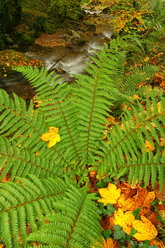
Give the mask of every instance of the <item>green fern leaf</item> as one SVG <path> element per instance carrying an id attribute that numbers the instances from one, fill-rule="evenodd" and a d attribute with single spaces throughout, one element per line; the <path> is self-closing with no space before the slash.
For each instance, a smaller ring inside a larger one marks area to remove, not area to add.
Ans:
<path id="1" fill-rule="evenodd" d="M 82 190 L 76 188 L 72 186 L 70 190 L 69 189 L 62 201 L 58 201 L 54 204 L 55 210 L 55 214 L 47 216 L 48 220 L 48 224 L 43 224 L 39 230 L 33 233 L 29 236 L 28 240 L 32 241 L 36 241 L 43 244 L 48 244 L 52 247 L 63 248 L 61 247 L 70 248 L 85 248 L 83 247 L 89 248 L 101 239 L 101 230 L 100 225 L 98 219 L 100 218 L 97 212 L 97 208 L 92 200 L 96 197 L 92 194 L 87 194 Z"/>
<path id="2" fill-rule="evenodd" d="M 44 179 L 41 180 L 34 176 L 30 174 L 29 179 L 22 178 L 18 178 L 20 182 L 16 183 L 1 183 L 0 194 L 0 238 L 4 241 L 7 248 L 13 247 L 20 247 L 19 238 L 19 234 L 23 243 L 24 247 L 26 247 L 27 234 L 26 229 L 26 224 L 30 225 L 30 227 L 33 231 L 37 230 L 37 219 L 43 219 L 45 214 L 51 213 L 53 210 L 53 205 L 56 200 L 59 199 L 61 200 L 63 195 L 66 193 L 68 186 L 69 185 L 57 177 L 54 178 Z"/>
<path id="3" fill-rule="evenodd" d="M 36 155 L 36 154 L 24 149 L 21 149 L 13 142 L 10 143 L 6 137 L 0 136 L 0 168 L 1 172 L 0 179 L 1 180 L 9 173 L 12 181 L 14 180 L 16 176 L 22 177 L 26 177 L 28 174 L 32 174 L 37 176 L 41 178 L 44 177 L 49 178 L 47 177 L 61 176 L 63 172 L 63 165 L 61 168 L 59 164 L 58 167 L 54 161 L 55 160 L 49 160 L 44 156 L 40 156 Z"/>
<path id="4" fill-rule="evenodd" d="M 158 109 L 158 105 L 155 97 L 151 100 L 153 101 L 147 100 L 147 110 L 145 110 L 139 102 L 135 109 L 133 106 L 133 111 L 132 115 L 128 110 L 122 119 L 122 127 L 117 124 L 108 132 L 111 133 L 107 136 L 109 145 L 104 142 L 99 146 L 99 150 L 101 150 L 95 158 L 97 160 L 102 161 L 98 163 L 98 169 L 99 175 L 103 175 L 105 173 L 109 173 L 113 175 L 116 173 L 120 175 L 128 171 L 129 173 L 129 181 L 139 179 L 139 184 L 143 178 L 146 186 L 151 177 L 152 186 L 154 186 L 157 177 L 159 174 L 159 181 L 161 189 L 163 185 L 163 180 L 162 176 L 164 169 L 164 164 L 162 156 L 159 150 L 159 133 L 163 138 L 165 135 L 163 125 L 165 125 L 165 111 Z M 154 152 L 158 152 L 154 157 L 152 153 L 147 154 L 146 143 L 146 139 L 154 148 Z M 164 98 L 161 101 L 163 107 Z M 153 143 L 153 139 L 155 140 L 155 144 Z M 140 154 L 143 154 L 142 159 Z"/>
<path id="5" fill-rule="evenodd" d="M 78 138 L 77 121 L 75 117 L 77 110 L 73 98 L 68 96 L 72 87 L 69 84 L 65 83 L 60 84 L 60 80 L 58 80 L 58 76 L 53 76 L 52 78 L 52 73 L 48 74 L 46 69 L 42 68 L 40 72 L 38 68 L 19 67 L 15 69 L 20 72 L 32 83 L 33 87 L 37 88 L 37 100 L 41 102 L 40 106 L 44 115 L 46 124 L 50 127 L 51 126 L 55 126 L 60 128 L 60 133 L 61 139 L 60 143 L 56 146 L 58 151 L 60 150 L 60 152 L 65 158 L 71 162 L 76 161 L 80 161 L 80 155 L 77 148 L 78 142 Z M 71 156 L 66 157 L 65 154 L 69 154 L 67 153 L 72 154 L 72 158 Z"/>

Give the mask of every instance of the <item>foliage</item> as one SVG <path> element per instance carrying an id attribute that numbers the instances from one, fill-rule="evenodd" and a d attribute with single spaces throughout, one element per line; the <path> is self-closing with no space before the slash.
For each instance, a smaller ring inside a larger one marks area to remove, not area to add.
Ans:
<path id="1" fill-rule="evenodd" d="M 135 32 L 135 31 L 139 33 L 139 32 L 144 31 L 146 27 L 145 28 L 144 18 L 146 15 L 151 13 L 148 9 L 148 1 L 146 0 L 120 0 L 112 7 L 111 12 L 114 16 L 113 25 L 114 31 L 120 32 L 120 34 L 127 34 Z"/>
<path id="2" fill-rule="evenodd" d="M 49 13 L 56 18 L 62 21 L 65 19 L 78 20 L 81 15 L 82 17 L 82 12 L 80 6 L 80 1 L 78 0 L 69 0 L 71 1 L 63 0 L 50 0 L 49 9 Z"/>
<path id="3" fill-rule="evenodd" d="M 85 75 L 78 75 L 76 83 L 72 85 L 67 83 L 59 84 L 60 80 L 52 73 L 48 74 L 46 69 L 41 69 L 29 67 L 18 67 L 14 69 L 22 74 L 29 80 L 36 91 L 39 107 L 34 108 L 32 101 L 28 108 L 25 102 L 14 94 L 14 100 L 10 99 L 6 92 L 1 89 L 0 104 L 0 130 L 1 138 L 0 143 L 1 147 L 0 152 L 1 179 L 9 174 L 12 182 L 2 184 L 0 215 L 4 228 L 0 228 L 0 234 L 7 247 L 19 247 L 19 234 L 24 246 L 33 245 L 28 241 L 37 241 L 43 244 L 43 247 L 51 246 L 55 243 L 57 247 L 90 247 L 101 241 L 98 210 L 92 201 L 98 199 L 95 194 L 87 193 L 87 174 L 92 170 L 97 170 L 100 178 L 105 174 L 119 177 L 127 172 L 129 176 L 129 182 L 138 180 L 139 184 L 143 181 L 146 187 L 150 179 L 153 188 L 157 179 L 162 190 L 164 181 L 164 156 L 160 144 L 160 138 L 164 136 L 164 98 L 152 95 L 144 99 L 146 104 L 144 108 L 140 100 L 134 99 L 127 87 L 123 88 L 122 84 L 128 86 L 124 74 L 125 53 L 122 41 L 113 41 L 98 53 L 96 53 L 97 57 L 92 57 L 93 63 L 88 63 Z M 120 96 L 120 103 L 127 104 L 132 108 L 122 112 L 121 123 L 114 123 L 113 127 L 108 128 L 108 119 L 112 108 L 117 102 Z M 136 91 L 138 83 L 132 75 L 133 95 Z M 27 235 L 25 225 L 26 221 L 30 227 L 33 234 Z M 144 75 L 148 75 L 149 66 L 143 68 Z M 150 143 L 154 150 L 146 148 L 146 140 Z M 120 192 L 116 191 L 115 203 L 120 198 Z M 102 140 L 105 130 L 108 134 L 106 138 Z M 105 189 L 102 194 L 109 195 Z M 151 65 L 150 70 L 154 73 L 154 69 Z M 60 196 L 56 198 L 58 192 Z M 75 185 L 75 182 L 81 186 Z"/>
<path id="4" fill-rule="evenodd" d="M 24 55 L 20 52 L 13 50 L 9 49 L 11 50 L 4 50 L 0 52 L 0 76 L 4 77 L 8 77 L 7 76 L 15 67 L 23 65 L 26 66 L 32 65 L 30 66 L 36 66 L 41 67 L 41 62 L 37 60 L 31 58 L 25 55 Z"/>
<path id="5" fill-rule="evenodd" d="M 0 29 L 2 32 L 3 33 L 10 33 L 15 25 L 17 25 L 20 20 L 21 16 L 21 1 L 19 0 L 1 0 L 0 3 Z"/>

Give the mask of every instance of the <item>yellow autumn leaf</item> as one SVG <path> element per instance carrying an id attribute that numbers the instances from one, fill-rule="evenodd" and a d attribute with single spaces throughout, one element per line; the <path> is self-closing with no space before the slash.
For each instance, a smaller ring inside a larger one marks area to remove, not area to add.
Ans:
<path id="1" fill-rule="evenodd" d="M 58 142 L 60 141 L 60 135 L 58 133 L 59 128 L 55 127 L 49 127 L 49 132 L 47 133 L 42 134 L 41 139 L 44 141 L 49 141 L 48 145 L 48 149 L 49 148 L 53 146 Z"/>
<path id="2" fill-rule="evenodd" d="M 137 240 L 142 241 L 146 240 L 150 240 L 154 239 L 157 235 L 158 234 L 157 230 L 153 224 L 144 216 L 141 216 L 141 220 L 134 220 L 132 224 L 132 226 L 137 232 L 137 233 L 133 235 Z"/>
<path id="3" fill-rule="evenodd" d="M 100 195 L 102 198 L 103 199 L 99 199 L 98 202 L 102 202 L 104 205 L 105 207 L 108 204 L 113 204 L 117 203 L 117 201 L 119 198 L 121 193 L 121 189 L 117 189 L 116 185 L 109 183 L 109 184 L 107 188 L 102 188 L 98 190 Z"/>
<path id="4" fill-rule="evenodd" d="M 132 224 L 135 219 L 134 214 L 133 216 L 132 211 L 128 211 L 124 213 L 122 209 L 119 208 L 118 211 L 115 212 L 114 217 L 115 218 L 114 223 L 116 225 L 120 225 L 124 232 L 125 232 L 129 235 L 131 232 L 132 228 Z"/>

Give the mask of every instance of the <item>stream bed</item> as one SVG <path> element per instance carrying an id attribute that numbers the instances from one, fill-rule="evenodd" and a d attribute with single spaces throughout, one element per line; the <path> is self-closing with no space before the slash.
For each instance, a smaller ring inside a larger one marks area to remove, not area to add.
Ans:
<path id="1" fill-rule="evenodd" d="M 35 45 L 30 48 L 24 53 L 34 59 L 39 59 L 48 70 L 52 70 L 58 67 L 62 70 L 59 76 L 61 79 L 61 83 L 65 81 L 70 81 L 74 80 L 74 74 L 83 73 L 86 62 L 91 60 L 89 56 L 95 56 L 95 51 L 99 51 L 100 47 L 104 47 L 104 42 L 108 43 L 110 39 L 112 34 L 111 27 L 109 23 L 111 18 L 109 15 L 95 12 L 86 11 L 91 21 L 92 21 L 96 28 L 95 32 L 87 33 L 80 31 L 80 35 L 85 41 L 83 45 L 63 46 L 47 47 Z M 0 78 L 0 88 L 5 89 L 10 95 L 14 92 L 28 102 L 34 96 L 34 92 L 28 81 L 21 74 L 13 72 L 13 74 L 5 78 Z"/>

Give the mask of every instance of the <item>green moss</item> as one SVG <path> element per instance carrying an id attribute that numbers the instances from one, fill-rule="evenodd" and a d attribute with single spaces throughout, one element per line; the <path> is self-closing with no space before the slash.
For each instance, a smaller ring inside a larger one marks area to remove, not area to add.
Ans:
<path id="1" fill-rule="evenodd" d="M 80 1 L 78 0 L 69 0 L 71 1 L 65 0 L 51 0 L 50 2 L 49 13 L 57 19 L 61 21 L 63 21 L 65 19 L 70 19 L 75 21 L 81 18 L 82 16 L 82 11 L 80 5 Z"/>

